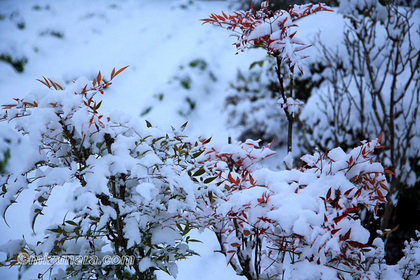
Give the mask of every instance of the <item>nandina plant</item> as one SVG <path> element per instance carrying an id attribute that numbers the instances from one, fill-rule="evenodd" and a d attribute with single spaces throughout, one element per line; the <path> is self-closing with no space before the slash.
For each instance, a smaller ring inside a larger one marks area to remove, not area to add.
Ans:
<path id="1" fill-rule="evenodd" d="M 48 227 L 44 238 L 35 245 L 29 244 L 23 239 L 11 241 L 0 249 L 8 254 L 4 265 L 23 265 L 27 257 L 48 254 L 56 256 L 83 255 L 134 257 L 132 262 L 106 263 L 81 263 L 69 262 L 65 270 L 54 271 L 56 278 L 137 279 L 155 279 L 154 270 L 162 270 L 176 276 L 176 261 L 194 254 L 188 247 L 190 229 L 195 228 L 214 230 L 220 245 L 220 250 L 237 273 L 249 279 L 335 279 L 368 278 L 372 276 L 371 263 L 382 248 L 380 242 L 369 243 L 369 232 L 359 220 L 366 210 L 377 214 L 378 205 L 385 202 L 388 189 L 385 173 L 393 173 L 374 160 L 374 150 L 380 148 L 381 136 L 346 153 L 339 147 L 323 154 L 307 155 L 301 158 L 307 165 L 294 169 L 279 171 L 258 167 L 258 162 L 274 154 L 269 145 L 259 149 L 259 141 L 248 140 L 243 143 L 220 145 L 212 144 L 210 139 L 191 139 L 181 134 L 182 129 L 164 133 L 147 122 L 143 124 L 118 111 L 108 114 L 100 113 L 101 95 L 109 84 L 100 73 L 92 82 L 80 78 L 66 88 L 46 78 L 40 81 L 47 87 L 3 107 L 1 117 L 31 138 L 35 150 L 22 169 L 2 177 L 0 209 L 6 221 L 6 210 L 15 203 L 22 192 L 31 189 L 37 192 L 30 214 L 34 231 L 37 217 L 45 213 L 52 193 L 66 187 L 72 190 L 74 205 L 62 222 Z M 300 58 L 295 54 L 305 47 L 291 30 L 294 20 L 320 10 L 328 10 L 323 4 L 296 6 L 286 11 L 274 12 L 268 11 L 266 2 L 260 11 L 238 12 L 233 15 L 211 16 L 206 22 L 241 28 L 238 47 L 263 46 L 279 63 L 287 62 L 293 72 L 295 65 L 300 70 Z M 407 248 L 411 256 L 402 263 L 404 269 L 411 268 L 418 242 L 413 241 Z M 291 115 L 289 98 L 283 90 L 283 108 Z M 111 73 L 110 81 L 122 72 L 123 68 Z M 277 73 L 281 83 L 282 76 L 278 66 Z"/>
<path id="2" fill-rule="evenodd" d="M 320 279 L 324 275 L 342 278 L 368 276 L 372 274 L 369 265 L 376 248 L 368 243 L 369 231 L 359 222 L 364 210 L 375 214 L 379 204 L 384 203 L 388 188 L 384 173 L 393 173 L 372 160 L 374 148 L 379 148 L 380 137 L 345 154 L 339 147 L 327 153 L 302 157 L 307 165 L 297 169 L 277 171 L 257 167 L 258 162 L 274 154 L 269 145 L 259 149 L 259 141 L 222 145 L 211 144 L 211 139 L 189 139 L 177 131 L 163 133 L 147 122 L 143 125 L 120 112 L 105 115 L 100 113 L 102 90 L 111 84 L 98 75 L 91 83 L 83 77 L 65 88 L 45 77 L 41 82 L 47 87 L 3 107 L 2 118 L 31 138 L 34 150 L 21 169 L 1 177 L 1 210 L 5 222 L 8 207 L 17 202 L 20 194 L 30 189 L 36 192 L 30 214 L 34 232 L 37 217 L 44 214 L 54 192 L 68 187 L 72 193 L 73 207 L 61 221 L 48 227 L 44 237 L 35 244 L 28 243 L 24 238 L 10 241 L 0 249 L 8 255 L 3 265 L 30 265 L 39 260 L 63 258 L 68 260 L 66 270 L 56 270 L 53 261 L 48 269 L 40 272 L 41 279 L 50 270 L 57 280 L 71 277 L 82 278 L 155 279 L 154 270 L 163 270 L 174 276 L 177 272 L 176 261 L 194 254 L 187 245 L 193 241 L 188 235 L 192 228 L 210 229 L 216 234 L 220 249 L 237 273 L 249 279 L 307 279 L 309 275 L 300 273 L 307 270 Z M 93 262 L 80 262 L 70 256 L 96 256 Z M 117 263 L 101 262 L 105 256 L 118 256 Z M 124 69 L 111 72 L 110 82 Z M 411 256 L 401 267 L 412 267 Z"/>
<path id="3" fill-rule="evenodd" d="M 176 261 L 195 254 L 187 247 L 190 240 L 188 233 L 195 223 L 190 223 L 186 214 L 195 210 L 194 193 L 189 190 L 194 183 L 190 180 L 186 170 L 193 160 L 194 149 L 199 145 L 190 142 L 177 131 L 165 133 L 155 128 L 148 122 L 142 124 L 121 112 L 114 112 L 108 115 L 100 113 L 104 90 L 126 67 L 114 70 L 106 83 L 100 71 L 93 81 L 81 78 L 66 87 L 46 78 L 40 80 L 47 88 L 34 91 L 25 97 L 3 106 L 0 117 L 30 138 L 33 150 L 28 149 L 28 157 L 22 160 L 22 168 L 0 177 L 0 213 L 6 222 L 9 207 L 17 202 L 22 192 L 35 191 L 35 196 L 29 213 L 33 231 L 37 232 L 37 218 L 48 211 L 52 195 L 68 190 L 71 195 L 67 198 L 72 206 L 64 217 L 55 217 L 57 223 L 47 227 L 44 238 L 40 238 L 36 244 L 29 244 L 25 238 L 10 241 L 0 249 L 8 255 L 1 265 L 31 265 L 40 260 L 44 262 L 55 259 L 60 264 L 66 263 L 65 270 L 55 269 L 55 261 L 51 261 L 49 268 L 41 270 L 39 276 L 53 275 L 54 279 L 66 279 L 72 277 L 79 279 L 155 279 L 154 270 L 162 270 L 176 277 L 177 272 Z M 178 182 L 192 182 L 187 184 Z"/>
<path id="4" fill-rule="evenodd" d="M 381 134 L 377 139 L 367 142 L 346 154 L 340 147 L 322 154 L 306 155 L 301 159 L 307 163 L 296 169 L 275 172 L 264 168 L 258 168 L 256 163 L 275 153 L 267 146 L 259 148 L 258 141 L 249 141 L 242 143 L 213 146 L 205 142 L 205 149 L 197 159 L 197 167 L 191 174 L 193 180 L 202 184 L 199 198 L 201 215 L 201 224 L 215 233 L 220 245 L 220 252 L 226 256 L 228 262 L 239 275 L 243 275 L 248 279 L 306 279 L 333 275 L 341 279 L 370 276 L 371 252 L 377 249 L 369 244 L 370 231 L 361 224 L 361 217 L 366 210 L 376 215 L 379 205 L 386 202 L 385 196 L 389 192 L 385 174 L 394 174 L 374 160 L 373 150 L 380 148 Z M 311 275 L 300 273 L 310 271 Z"/>
<path id="5" fill-rule="evenodd" d="M 287 151 L 292 153 L 292 145 L 293 127 L 295 112 L 302 103 L 298 100 L 294 100 L 293 87 L 293 76 L 295 73 L 295 66 L 302 74 L 303 70 L 301 60 L 307 56 L 299 55 L 299 52 L 311 46 L 297 36 L 297 26 L 296 21 L 310 14 L 321 11 L 333 11 L 324 4 L 310 4 L 290 6 L 287 10 L 281 10 L 273 11 L 268 9 L 269 1 L 267 0 L 261 4 L 261 10 L 254 10 L 254 3 L 251 4 L 250 10 L 246 11 L 237 11 L 230 15 L 223 12 L 220 14 L 212 14 L 207 18 L 201 20 L 205 23 L 209 23 L 230 30 L 237 39 L 234 44 L 239 51 L 243 51 L 247 49 L 258 47 L 264 48 L 270 56 L 276 60 L 276 72 L 279 85 L 279 104 L 284 111 L 288 122 Z M 290 71 L 290 92 L 286 92 L 284 85 L 284 73 L 282 73 L 282 63 L 286 63 Z"/>
<path id="6" fill-rule="evenodd" d="M 386 202 L 385 196 L 389 191 L 384 173 L 394 174 L 373 161 L 373 150 L 380 147 L 381 134 L 378 138 L 351 151 L 347 155 L 340 147 L 316 156 L 305 156 L 301 159 L 308 164 L 297 169 L 275 173 L 264 170 L 255 170 L 255 163 L 269 155 L 268 146 L 259 151 L 257 142 L 247 142 L 235 148 L 231 145 L 220 148 L 206 149 L 201 158 L 201 164 L 192 176 L 200 176 L 199 182 L 207 182 L 202 193 L 204 224 L 215 232 L 221 247 L 221 252 L 226 255 L 228 262 L 238 273 L 249 279 L 303 279 L 329 276 L 341 278 L 369 276 L 369 252 L 375 248 L 368 244 L 370 233 L 362 224 L 360 217 L 367 211 L 376 216 L 379 205 Z M 292 132 L 295 107 L 302 105 L 300 101 L 293 99 L 293 78 L 291 78 L 290 92 L 286 93 L 283 83 L 282 63 L 287 64 L 292 77 L 298 69 L 302 73 L 301 60 L 305 58 L 297 53 L 310 46 L 296 36 L 297 32 L 296 20 L 315 12 L 332 10 L 322 4 L 293 5 L 286 10 L 270 11 L 266 0 L 256 12 L 251 4 L 250 11 L 241 11 L 228 15 L 223 12 L 219 15 L 213 14 L 201 21 L 231 30 L 237 38 L 236 47 L 239 51 L 262 46 L 276 61 L 276 70 L 279 86 L 279 104 L 283 109 L 288 121 L 287 151 L 292 152 Z M 302 276 L 295 272 L 304 270 L 311 271 L 311 275 Z"/>
<path id="7" fill-rule="evenodd" d="M 332 278 L 347 279 L 375 276 L 385 265 L 375 261 L 383 248 L 377 239 L 373 244 L 368 243 L 369 232 L 359 221 L 365 210 L 377 214 L 378 205 L 385 202 L 388 186 L 384 173 L 394 174 L 374 160 L 374 150 L 380 148 L 381 136 L 347 153 L 338 148 L 322 154 L 308 155 L 301 158 L 307 165 L 292 170 L 276 171 L 257 167 L 259 162 L 274 154 L 269 145 L 259 149 L 259 141 L 221 145 L 212 144 L 210 139 L 191 139 L 181 134 L 182 129 L 164 133 L 155 128 L 147 121 L 143 125 L 121 112 L 115 112 L 108 115 L 100 113 L 101 102 L 100 96 L 111 82 L 105 82 L 99 73 L 91 83 L 83 77 L 65 88 L 49 79 L 40 80 L 46 87 L 3 107 L 2 118 L 31 138 L 34 150 L 21 169 L 1 177 L 1 212 L 5 221 L 8 207 L 17 202 L 20 194 L 29 190 L 36 192 L 30 214 L 34 232 L 37 218 L 48 210 L 52 194 L 68 187 L 72 194 L 72 207 L 62 221 L 48 227 L 44 237 L 35 244 L 28 243 L 24 238 L 10 241 L 0 249 L 8 255 L 3 265 L 30 265 L 39 260 L 53 260 L 49 268 L 40 272 L 40 279 L 50 270 L 54 278 L 145 279 L 156 279 L 154 270 L 163 270 L 174 276 L 177 272 L 176 261 L 195 254 L 187 245 L 194 241 L 187 235 L 192 228 L 209 229 L 216 234 L 220 249 L 237 273 L 249 279 L 285 279 Z M 416 275 L 415 260 L 418 242 L 412 241 L 406 257 L 401 264 L 402 275 Z M 55 269 L 54 260 L 67 259 L 66 270 Z M 83 263 L 71 256 L 97 256 Z M 117 262 L 101 262 L 105 256 L 113 256 Z M 110 81 L 124 69 L 111 72 Z"/>

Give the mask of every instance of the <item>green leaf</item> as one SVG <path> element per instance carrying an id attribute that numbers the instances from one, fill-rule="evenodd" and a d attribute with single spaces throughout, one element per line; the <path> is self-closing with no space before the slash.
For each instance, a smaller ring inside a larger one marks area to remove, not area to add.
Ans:
<path id="1" fill-rule="evenodd" d="M 98 104 L 97 102 L 96 109 L 97 111 L 100 107 L 102 103 L 102 99 Z"/>
<path id="2" fill-rule="evenodd" d="M 188 121 L 184 123 L 180 128 L 181 132 L 184 131 L 186 126 L 187 126 L 188 122 Z"/>
<path id="3" fill-rule="evenodd" d="M 37 166 L 40 165 L 45 165 L 46 163 L 46 161 L 42 160 L 37 162 L 33 165 Z"/>
<path id="4" fill-rule="evenodd" d="M 259 60 L 261 61 L 256 61 L 251 64 L 249 68 L 250 70 L 254 67 L 256 66 L 254 65 L 259 65 L 261 68 L 264 62 L 264 60 Z"/>
<path id="5" fill-rule="evenodd" d="M 202 168 L 201 168 L 195 172 L 192 176 L 199 176 L 205 173 L 205 170 Z"/>
<path id="6" fill-rule="evenodd" d="M 189 66 L 193 68 L 198 67 L 201 71 L 202 69 L 202 71 L 206 69 L 207 67 L 208 66 L 206 61 L 202 59 L 194 59 L 196 60 L 192 60 L 189 64 Z"/>
<path id="7" fill-rule="evenodd" d="M 196 179 L 197 178 L 192 177 L 191 176 L 191 180 L 196 183 L 200 182 Z"/>
<path id="8" fill-rule="evenodd" d="M 180 224 L 176 224 L 176 226 L 181 233 L 183 230 Z"/>
<path id="9" fill-rule="evenodd" d="M 48 229 L 49 231 L 57 233 L 60 233 L 60 230 L 58 228 L 54 228 L 52 229 Z"/>
<path id="10" fill-rule="evenodd" d="M 146 124 L 147 127 L 150 128 L 152 127 L 151 123 L 149 121 L 145 120 Z"/>
<path id="11" fill-rule="evenodd" d="M 189 239 L 188 242 L 193 242 L 200 243 L 204 243 L 202 241 L 195 239 Z"/>
<path id="12" fill-rule="evenodd" d="M 187 90 L 189 90 L 191 87 L 191 83 L 192 81 L 190 77 L 188 76 L 180 80 L 180 83 L 183 88 Z"/>
<path id="13" fill-rule="evenodd" d="M 34 228 L 36 219 L 39 215 L 43 215 L 42 210 L 43 209 L 38 209 L 38 208 L 33 211 L 36 213 L 33 218 L 31 222 L 31 227 L 34 232 Z"/>
<path id="14" fill-rule="evenodd" d="M 191 231 L 191 228 L 189 224 L 186 224 L 186 225 L 182 234 L 183 236 L 187 234 Z"/>
<path id="15" fill-rule="evenodd" d="M 213 194 L 210 190 L 208 193 L 208 196 L 211 203 L 214 203 L 215 200 L 213 198 Z"/>
<path id="16" fill-rule="evenodd" d="M 143 116 L 147 115 L 152 109 L 151 105 L 150 107 L 147 108 L 139 115 Z"/>
<path id="17" fill-rule="evenodd" d="M 202 151 L 199 151 L 195 153 L 193 153 L 192 158 L 194 159 L 201 155 L 204 151 L 205 150 L 200 150 Z"/>
<path id="18" fill-rule="evenodd" d="M 64 221 L 68 224 L 75 226 L 78 226 L 77 223 L 73 222 L 75 221 L 69 220 Z"/>
<path id="19" fill-rule="evenodd" d="M 210 183 L 218 177 L 208 177 L 210 178 L 206 178 L 204 181 L 204 184 L 206 184 Z"/>
<path id="20" fill-rule="evenodd" d="M 97 144 L 96 142 L 96 146 L 100 151 L 101 149 L 101 148 L 104 143 L 105 142 L 98 142 Z"/>

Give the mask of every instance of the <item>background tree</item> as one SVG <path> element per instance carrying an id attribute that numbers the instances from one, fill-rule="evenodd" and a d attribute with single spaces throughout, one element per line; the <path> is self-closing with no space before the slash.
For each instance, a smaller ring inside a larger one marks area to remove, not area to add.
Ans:
<path id="1" fill-rule="evenodd" d="M 332 146 L 351 147 L 369 135 L 375 135 L 383 130 L 386 149 L 380 157 L 397 175 L 389 177 L 391 184 L 389 201 L 383 212 L 380 228 L 386 230 L 400 228 L 387 237 L 387 259 L 394 263 L 402 256 L 403 241 L 415 235 L 414 230 L 420 228 L 419 220 L 420 212 L 416 205 L 420 204 L 420 145 L 419 113 L 420 99 L 420 52 L 419 45 L 420 39 L 418 27 L 412 23 L 417 9 L 413 7 L 404 7 L 393 1 L 389 1 L 385 4 L 375 1 L 358 2 L 348 1 L 341 1 L 339 10 L 347 20 L 345 27 L 343 45 L 336 49 L 331 48 L 319 40 L 316 45 L 321 46 L 322 56 L 326 58 L 322 60 L 322 75 L 325 79 L 320 88 L 312 91 L 309 105 L 300 118 L 304 134 L 309 135 L 300 143 L 308 150 L 318 147 L 322 150 Z M 314 109 L 322 114 L 314 113 Z M 376 226 L 372 225 L 372 233 Z M 408 222 L 407 216 L 411 217 Z M 367 219 L 366 223 L 372 222 Z"/>

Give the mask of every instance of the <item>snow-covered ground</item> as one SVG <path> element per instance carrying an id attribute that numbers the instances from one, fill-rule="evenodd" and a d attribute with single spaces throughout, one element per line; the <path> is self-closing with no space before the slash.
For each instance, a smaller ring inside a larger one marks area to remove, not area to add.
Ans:
<path id="1" fill-rule="evenodd" d="M 223 108 L 225 93 L 230 81 L 234 79 L 238 69 L 246 70 L 253 61 L 260 59 L 266 54 L 260 50 L 253 50 L 235 57 L 234 38 L 229 38 L 226 31 L 202 24 L 199 20 L 213 13 L 230 10 L 229 1 L 180 1 L 160 0 L 156 1 L 134 0 L 93 0 L 89 1 L 77 0 L 70 1 L 58 0 L 0 0 L 0 55 L 8 55 L 15 59 L 26 59 L 23 72 L 19 73 L 8 63 L 0 62 L 0 104 L 6 104 L 15 97 L 22 97 L 35 88 L 44 86 L 35 80 L 45 76 L 61 84 L 68 84 L 82 75 L 92 79 L 100 71 L 107 77 L 113 68 L 130 67 L 117 77 L 104 96 L 103 108 L 110 111 L 117 109 L 138 117 L 150 107 L 149 113 L 145 116 L 151 123 L 165 127 L 178 127 L 188 120 L 186 133 L 197 136 L 213 137 L 213 141 L 225 141 L 230 136 L 236 137 L 235 131 L 226 129 Z M 62 218 L 65 214 L 63 207 L 67 203 L 66 196 L 71 190 L 63 188 L 59 195 L 54 198 L 55 204 L 49 206 L 45 216 L 40 217 L 35 228 L 35 237 L 30 227 L 28 210 L 32 202 L 31 194 L 25 193 L 19 199 L 19 203 L 11 207 L 7 215 L 8 226 L 0 219 L 0 244 L 6 243 L 10 239 L 24 237 L 33 241 L 42 233 L 42 229 L 57 217 Z M 195 249 L 202 256 L 179 262 L 179 280 L 198 279 L 204 280 L 245 279 L 236 275 L 230 267 L 226 266 L 225 259 L 221 254 L 213 252 L 217 249 L 217 242 L 211 233 L 205 232 L 198 237 L 205 243 L 195 245 Z M 318 29 L 326 30 L 327 36 L 334 37 L 342 27 L 330 23 L 338 21 L 339 17 L 332 13 L 321 18 L 317 14 L 301 21 L 302 27 L 307 26 L 306 34 L 315 34 Z M 25 138 L 12 152 L 9 170 L 19 165 L 25 153 Z M 1 279 L 17 279 L 17 269 L 0 268 Z M 0 136 L 19 139 L 4 123 L 0 123 Z M 25 274 L 24 279 L 36 278 L 36 271 L 32 268 Z M 192 61 L 205 61 L 205 70 L 199 70 Z M 189 84 L 190 90 L 179 84 L 185 78 Z M 164 273 L 158 273 L 158 279 L 172 279 Z"/>

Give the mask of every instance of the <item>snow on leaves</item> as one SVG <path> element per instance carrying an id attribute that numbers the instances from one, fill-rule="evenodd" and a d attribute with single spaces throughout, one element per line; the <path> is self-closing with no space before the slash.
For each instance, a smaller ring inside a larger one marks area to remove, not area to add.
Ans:
<path id="1" fill-rule="evenodd" d="M 13 104 L 3 106 L 2 117 L 19 130 L 31 137 L 34 155 L 27 158 L 21 170 L 0 178 L 1 190 L 0 210 L 4 219 L 7 208 L 17 201 L 19 195 L 28 189 L 34 189 L 36 193 L 30 215 L 32 227 L 35 232 L 36 219 L 49 204 L 50 195 L 65 186 L 71 188 L 74 208 L 67 209 L 69 218 L 61 224 L 51 225 L 47 229 L 45 238 L 35 246 L 26 243 L 14 252 L 8 252 L 6 263 L 17 264 L 16 257 L 20 251 L 36 256 L 44 254 L 60 255 L 67 254 L 103 256 L 107 255 L 134 256 L 134 263 L 121 266 L 116 273 L 114 267 L 104 263 L 98 271 L 92 267 L 68 266 L 68 274 L 92 278 L 99 272 L 103 277 L 113 277 L 115 273 L 135 275 L 135 278 L 151 279 L 155 270 L 159 269 L 176 276 L 175 260 L 195 254 L 188 248 L 190 225 L 185 212 L 190 213 L 195 207 L 194 192 L 190 191 L 193 184 L 185 171 L 197 149 L 198 143 L 194 145 L 182 136 L 177 136 L 178 132 L 164 133 L 152 127 L 150 123 L 142 125 L 120 112 L 115 112 L 105 116 L 100 113 L 102 100 L 98 99 L 114 78 L 127 67 L 117 70 L 113 69 L 109 81 L 105 82 L 100 72 L 92 82 L 82 77 L 65 88 L 46 78 L 40 81 L 48 88 L 35 91 Z"/>
<path id="2" fill-rule="evenodd" d="M 367 253 L 373 248 L 367 244 L 370 232 L 360 222 L 361 212 L 366 210 L 375 213 L 389 191 L 385 175 L 393 173 L 372 159 L 374 150 L 383 147 L 379 144 L 381 136 L 346 153 L 339 148 L 320 154 L 302 156 L 307 165 L 292 170 L 276 171 L 258 167 L 258 163 L 274 154 L 269 145 L 259 148 L 259 141 L 248 140 L 243 143 L 220 145 L 212 144 L 211 139 L 189 139 L 178 132 L 163 133 L 154 128 L 149 121 L 143 126 L 121 113 L 113 113 L 105 117 L 99 113 L 101 101 L 95 98 L 111 82 L 105 83 L 100 72 L 93 83 L 81 78 L 66 89 L 45 78 L 41 82 L 49 88 L 29 95 L 13 104 L 3 106 L 3 116 L 22 131 L 35 139 L 33 143 L 40 154 L 29 159 L 26 170 L 3 177 L 0 208 L 4 217 L 5 211 L 28 186 L 34 186 L 37 192 L 31 212 L 33 228 L 37 216 L 42 214 L 55 187 L 70 184 L 74 187 L 75 207 L 72 219 L 49 227 L 45 240 L 39 243 L 37 249 L 26 243 L 19 250 L 36 254 L 43 250 L 52 253 L 66 253 L 79 249 L 78 254 L 108 253 L 134 254 L 138 262 L 133 267 L 136 274 L 151 275 L 157 269 L 176 275 L 175 261 L 195 254 L 188 249 L 189 231 L 193 228 L 208 228 L 215 233 L 229 264 L 239 273 L 253 279 L 275 276 L 282 271 L 293 272 L 297 267 L 322 266 L 344 273 L 361 276 L 366 274 Z M 18 253 L 9 253 L 7 260 L 12 264 Z M 76 267 L 70 266 L 72 273 L 89 273 Z M 112 245 L 113 253 L 105 250 L 106 244 Z M 125 68 L 113 72 L 111 80 Z"/>
<path id="3" fill-rule="evenodd" d="M 301 60 L 306 57 L 296 54 L 300 51 L 310 46 L 296 36 L 297 28 L 295 21 L 310 14 L 320 11 L 333 11 L 324 4 L 317 4 L 295 5 L 290 7 L 286 10 L 282 10 L 272 11 L 268 9 L 269 0 L 262 3 L 260 10 L 254 11 L 253 6 L 247 11 L 237 11 L 230 15 L 223 12 L 222 15 L 212 14 L 207 18 L 201 20 L 205 23 L 208 23 L 222 27 L 233 32 L 233 36 L 237 36 L 237 42 L 234 44 L 239 51 L 243 51 L 250 48 L 257 47 L 262 47 L 267 50 L 268 54 L 281 57 L 283 61 L 288 59 L 290 68 L 293 69 L 295 65 L 302 72 Z"/>
<path id="4" fill-rule="evenodd" d="M 297 99 L 293 99 L 292 97 L 288 97 L 285 103 L 284 100 L 280 99 L 278 101 L 279 106 L 283 109 L 287 108 L 291 115 L 294 116 L 304 105 L 305 104 L 301 101 Z"/>
<path id="5" fill-rule="evenodd" d="M 384 174 L 386 170 L 378 163 L 373 161 L 373 151 L 380 147 L 380 137 L 347 153 L 338 148 L 327 153 L 302 157 L 308 164 L 296 169 L 276 172 L 257 167 L 258 162 L 273 154 L 269 146 L 258 148 L 258 142 L 252 141 L 215 147 L 208 143 L 203 153 L 197 158 L 198 164 L 195 172 L 191 172 L 193 180 L 201 184 L 198 200 L 202 214 L 200 219 L 202 224 L 215 232 L 228 262 L 241 274 L 249 273 L 249 279 L 268 278 L 283 270 L 293 271 L 295 263 L 306 262 L 334 268 L 352 275 L 365 275 L 367 257 L 364 255 L 373 248 L 367 244 L 370 235 L 368 230 L 361 225 L 360 217 L 362 209 L 376 213 L 379 205 L 384 202 L 388 189 Z"/>

